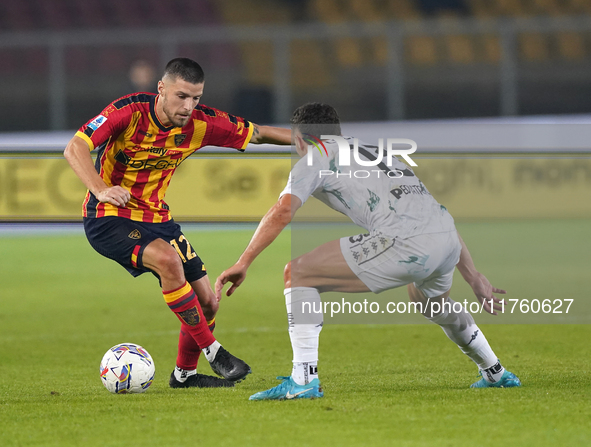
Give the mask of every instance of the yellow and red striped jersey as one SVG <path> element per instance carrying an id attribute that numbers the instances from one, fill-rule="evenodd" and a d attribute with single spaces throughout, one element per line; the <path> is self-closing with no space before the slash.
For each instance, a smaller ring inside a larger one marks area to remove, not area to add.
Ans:
<path id="1" fill-rule="evenodd" d="M 243 151 L 251 138 L 254 126 L 246 120 L 203 105 L 197 105 L 185 127 L 165 127 L 159 120 L 155 112 L 158 95 L 149 93 L 134 93 L 114 101 L 97 116 L 82 126 L 76 134 L 87 142 L 91 150 L 98 149 L 95 169 L 108 186 L 119 185 L 130 192 L 131 198 L 124 208 L 100 202 L 89 190 L 83 204 L 83 217 L 122 216 L 136 221 L 151 222 L 165 222 L 171 219 L 168 207 L 164 200 L 165 193 L 175 169 L 189 156 L 203 146 L 210 145 L 233 148 Z"/>

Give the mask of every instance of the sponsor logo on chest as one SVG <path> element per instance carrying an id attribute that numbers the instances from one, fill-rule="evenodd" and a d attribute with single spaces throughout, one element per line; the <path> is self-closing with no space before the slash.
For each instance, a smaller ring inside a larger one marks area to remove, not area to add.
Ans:
<path id="1" fill-rule="evenodd" d="M 160 156 L 160 157 L 178 155 L 184 152 L 180 150 L 169 149 L 165 147 L 161 147 L 149 146 L 149 147 L 138 145 L 136 145 L 130 148 L 132 151 L 139 152 L 146 152 Z"/>
<path id="2" fill-rule="evenodd" d="M 147 149 L 143 149 L 150 153 L 155 154 L 162 156 L 166 155 L 167 151 L 167 149 L 165 148 L 151 147 Z"/>

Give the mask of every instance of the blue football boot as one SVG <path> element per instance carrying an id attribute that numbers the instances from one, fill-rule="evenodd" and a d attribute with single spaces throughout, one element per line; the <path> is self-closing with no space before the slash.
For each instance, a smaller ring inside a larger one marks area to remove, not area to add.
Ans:
<path id="1" fill-rule="evenodd" d="M 308 399 L 320 398 L 324 396 L 320 381 L 316 378 L 306 385 L 299 385 L 293 381 L 292 377 L 279 376 L 277 379 L 282 380 L 282 383 L 270 389 L 256 393 L 250 396 L 249 400 L 287 400 L 307 398 Z"/>
<path id="2" fill-rule="evenodd" d="M 502 388 L 517 387 L 521 386 L 520 379 L 512 373 L 506 370 L 501 377 L 501 379 L 494 383 L 489 382 L 482 377 L 480 380 L 472 384 L 469 388 L 487 388 L 491 387 Z M 480 372 L 479 376 L 482 376 L 482 372 Z"/>

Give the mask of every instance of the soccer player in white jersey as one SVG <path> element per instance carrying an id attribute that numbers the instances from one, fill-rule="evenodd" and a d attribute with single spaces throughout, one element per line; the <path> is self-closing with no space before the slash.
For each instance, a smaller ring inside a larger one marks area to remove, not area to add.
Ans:
<path id="1" fill-rule="evenodd" d="M 303 308 L 302 303 L 310 303 L 309 309 L 321 309 L 320 293 L 329 291 L 355 293 L 370 292 L 378 293 L 407 284 L 410 300 L 420 304 L 424 317 L 441 326 L 445 333 L 479 368 L 482 378 L 470 386 L 478 388 L 520 386 L 519 379 L 503 367 L 469 312 L 449 297 L 453 274 L 456 266 L 485 309 L 492 314 L 499 310 L 502 300 L 493 295 L 506 293 L 492 286 L 485 276 L 477 271 L 467 248 L 456 230 L 453 219 L 446 209 L 435 200 L 409 167 L 393 157 L 391 167 L 384 163 L 371 168 L 361 165 L 351 155 L 350 166 L 340 164 L 338 141 L 330 140 L 319 142 L 320 134 L 341 136 L 339 119 L 336 111 L 329 105 L 311 103 L 300 107 L 294 113 L 292 120 L 296 149 L 301 158 L 292 169 L 289 180 L 277 203 L 264 216 L 247 248 L 236 263 L 217 278 L 215 290 L 219 299 L 224 283 L 233 283 L 226 293 L 230 296 L 244 280 L 249 265 L 279 234 L 306 200 L 312 195 L 330 207 L 346 215 L 356 224 L 366 229 L 367 233 L 331 241 L 293 260 L 284 268 L 285 295 L 293 357 L 293 369 L 290 377 L 280 377 L 282 383 L 271 389 L 254 394 L 250 400 L 276 400 L 323 397 L 323 392 L 318 377 L 317 369 L 319 337 L 323 321 L 322 314 L 302 315 L 295 311 Z M 358 152 L 366 161 L 377 160 L 379 148 L 359 143 Z M 367 178 L 355 178 L 347 173 L 356 170 L 370 170 L 374 175 Z M 305 141 L 315 141 L 326 149 L 325 156 Z M 311 167 L 308 162 L 307 151 L 314 150 Z M 345 137 L 348 145 L 355 141 Z"/>

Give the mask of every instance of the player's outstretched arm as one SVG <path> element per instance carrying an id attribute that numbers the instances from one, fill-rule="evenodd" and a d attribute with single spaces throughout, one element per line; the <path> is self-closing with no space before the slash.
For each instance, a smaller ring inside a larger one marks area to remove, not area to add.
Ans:
<path id="1" fill-rule="evenodd" d="M 257 144 L 266 144 L 291 145 L 291 129 L 282 128 L 270 126 L 261 126 L 253 123 L 254 128 L 250 143 Z"/>
<path id="2" fill-rule="evenodd" d="M 220 301 L 222 288 L 227 282 L 231 282 L 232 286 L 227 290 L 226 295 L 230 296 L 245 279 L 247 270 L 251 264 L 262 251 L 272 243 L 286 226 L 290 223 L 295 212 L 301 207 L 302 203 L 300 199 L 296 196 L 291 194 L 285 194 L 278 201 L 266 214 L 259 224 L 252 238 L 247 247 L 235 265 L 224 271 L 217 279 L 215 285 L 215 290 L 216 296 Z"/>
<path id="3" fill-rule="evenodd" d="M 496 310 L 501 310 L 504 300 L 495 296 L 494 294 L 506 294 L 505 290 L 493 287 L 489 281 L 482 273 L 478 272 L 468 249 L 458 232 L 458 236 L 462 247 L 460 258 L 457 267 L 465 281 L 469 284 L 478 300 L 486 311 L 497 316 Z M 491 306 L 491 300 L 493 305 Z"/>
<path id="4" fill-rule="evenodd" d="M 90 153 L 90 148 L 87 142 L 78 136 L 74 136 L 67 145 L 64 152 L 64 156 L 76 174 L 84 184 L 97 198 L 101 202 L 107 202 L 113 205 L 123 207 L 130 199 L 130 192 L 119 186 L 109 187 L 96 172 Z"/>

